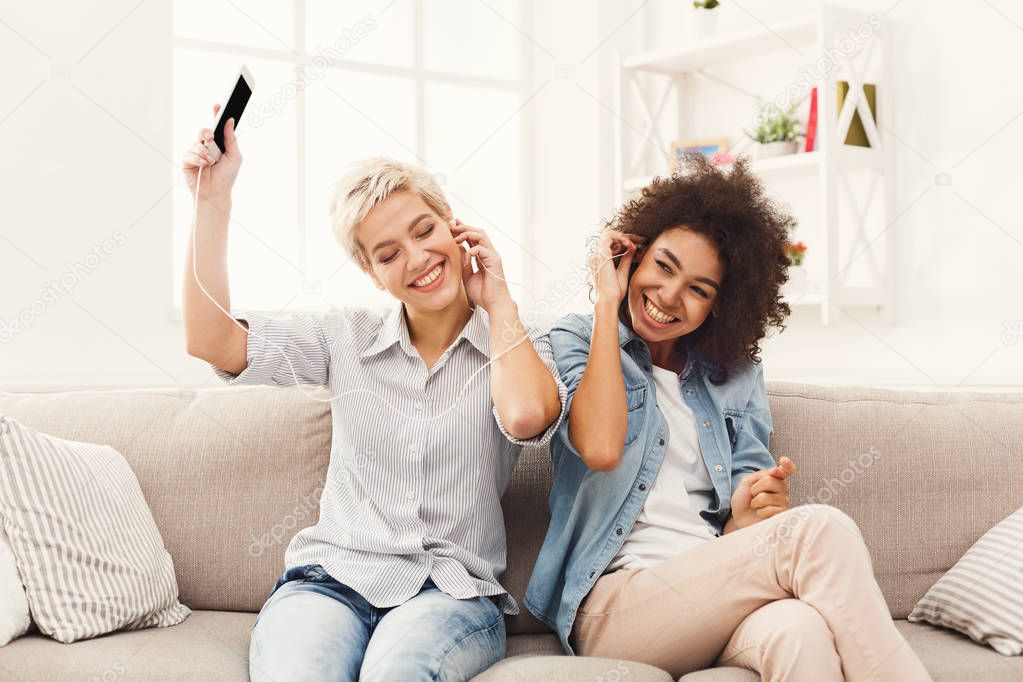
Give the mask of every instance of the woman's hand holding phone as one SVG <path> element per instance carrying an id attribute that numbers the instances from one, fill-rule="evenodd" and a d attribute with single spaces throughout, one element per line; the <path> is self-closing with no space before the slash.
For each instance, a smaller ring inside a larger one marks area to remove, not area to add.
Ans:
<path id="1" fill-rule="evenodd" d="M 187 149 L 183 157 L 182 168 L 191 193 L 195 197 L 197 176 L 200 170 L 204 173 L 201 185 L 201 199 L 217 198 L 228 200 L 240 168 L 242 157 L 235 133 L 235 119 L 229 119 L 224 128 L 224 139 L 225 151 L 216 163 L 204 143 L 208 140 L 213 140 L 214 134 L 210 128 L 204 128 L 199 131 L 198 140 Z M 220 105 L 216 103 L 213 107 L 214 117 L 220 111 Z"/>

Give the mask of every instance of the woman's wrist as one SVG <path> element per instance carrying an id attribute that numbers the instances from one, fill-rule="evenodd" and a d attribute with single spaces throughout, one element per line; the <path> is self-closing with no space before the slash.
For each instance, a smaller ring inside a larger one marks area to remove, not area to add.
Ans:
<path id="1" fill-rule="evenodd" d="M 597 299 L 594 305 L 594 316 L 600 319 L 605 319 L 609 318 L 617 320 L 619 303 L 610 297 L 603 297 L 598 294 Z"/>
<path id="2" fill-rule="evenodd" d="M 201 213 L 218 213 L 225 214 L 229 213 L 232 207 L 232 196 L 230 192 L 225 193 L 213 193 L 211 194 L 201 193 L 198 199 L 198 208 Z"/>

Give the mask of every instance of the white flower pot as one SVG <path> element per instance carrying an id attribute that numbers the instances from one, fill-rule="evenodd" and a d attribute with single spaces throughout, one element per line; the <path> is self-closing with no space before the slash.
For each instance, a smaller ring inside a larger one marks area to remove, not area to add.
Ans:
<path id="1" fill-rule="evenodd" d="M 686 33 L 690 42 L 696 42 L 713 36 L 717 30 L 719 7 L 712 9 L 693 8 L 688 14 L 686 25 Z"/>
<path id="2" fill-rule="evenodd" d="M 791 141 L 783 141 L 767 143 L 757 143 L 754 148 L 754 159 L 759 160 L 777 157 L 796 153 L 797 149 L 797 141 L 793 140 Z"/>

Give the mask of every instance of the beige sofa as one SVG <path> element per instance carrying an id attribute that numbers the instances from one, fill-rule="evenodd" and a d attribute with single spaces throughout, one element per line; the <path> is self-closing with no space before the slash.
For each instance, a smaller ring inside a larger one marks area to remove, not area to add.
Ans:
<path id="1" fill-rule="evenodd" d="M 328 404 L 308 400 L 296 390 L 257 387 L 32 394 L 0 393 L 0 411 L 43 431 L 66 438 L 111 444 L 132 464 L 176 566 L 181 600 L 195 612 L 179 626 L 116 634 L 68 645 L 30 634 L 0 649 L 0 680 L 239 680 L 247 677 L 247 647 L 255 615 L 283 568 L 283 553 L 292 534 L 315 520 L 332 438 Z M 772 452 L 792 457 L 801 468 L 794 482 L 793 503 L 826 502 L 845 510 L 858 522 L 872 553 L 877 576 L 897 624 L 937 680 L 1017 680 L 1023 678 L 1023 658 L 1006 658 L 955 633 L 904 621 L 915 602 L 986 530 L 1023 503 L 1023 395 L 898 391 L 772 383 L 769 389 L 775 425 Z M 669 680 L 665 671 L 626 661 L 563 657 L 555 637 L 524 611 L 509 621 L 508 658 L 479 677 L 488 680 Z M 547 523 L 546 498 L 550 480 L 549 455 L 541 451 L 524 451 L 506 500 L 510 566 L 503 581 L 520 600 Z M 691 673 L 684 680 L 758 680 L 750 671 L 727 668 Z"/>

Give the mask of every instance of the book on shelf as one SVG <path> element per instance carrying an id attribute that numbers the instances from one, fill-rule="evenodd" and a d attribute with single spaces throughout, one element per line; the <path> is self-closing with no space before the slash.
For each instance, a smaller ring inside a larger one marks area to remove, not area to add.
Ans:
<path id="1" fill-rule="evenodd" d="M 810 107 L 808 120 L 805 135 L 805 152 L 811 152 L 815 150 L 816 146 L 817 117 L 818 113 L 817 104 L 817 88 L 813 87 L 811 94 Z"/>

